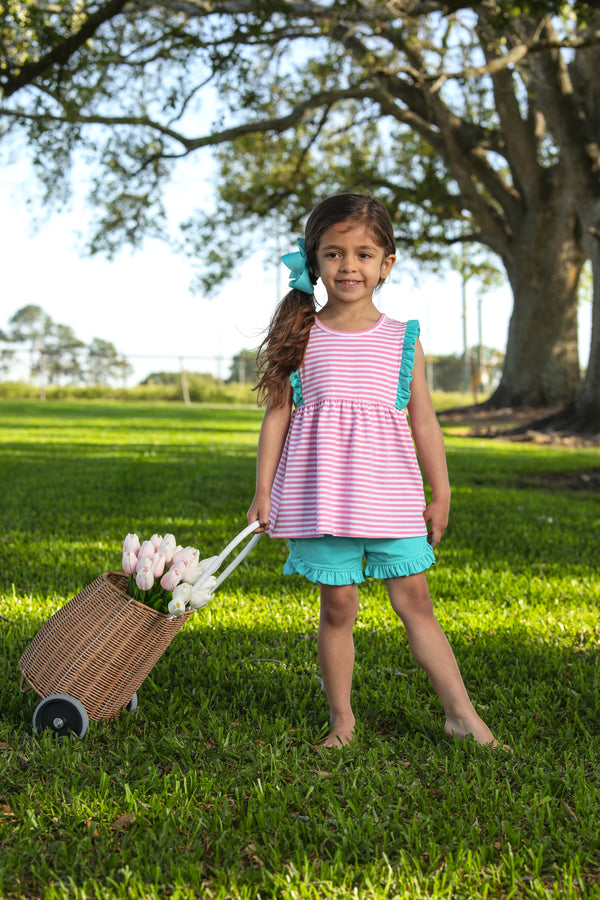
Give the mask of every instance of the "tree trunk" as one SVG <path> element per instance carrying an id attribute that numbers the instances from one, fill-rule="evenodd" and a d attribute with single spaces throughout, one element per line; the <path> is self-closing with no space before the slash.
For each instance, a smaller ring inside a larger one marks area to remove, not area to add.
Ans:
<path id="1" fill-rule="evenodd" d="M 580 383 L 577 324 L 577 283 L 586 256 L 577 227 L 575 213 L 563 194 L 559 193 L 552 206 L 526 217 L 520 232 L 516 234 L 513 242 L 518 249 L 505 263 L 514 296 L 514 306 L 510 321 L 505 362 L 500 385 L 485 405 L 490 408 L 512 407 L 549 408 L 573 402 Z"/>
<path id="2" fill-rule="evenodd" d="M 592 328 L 589 360 L 585 376 L 573 401 L 555 414 L 549 417 L 542 423 L 544 427 L 575 433 L 600 434 L 600 239 L 591 236 L 586 240 L 593 269 L 593 295 Z"/>
<path id="3" fill-rule="evenodd" d="M 536 55 L 532 60 L 531 71 L 535 80 L 537 95 L 551 132 L 560 148 L 561 158 L 566 163 L 567 189 L 576 208 L 582 234 L 582 244 L 592 264 L 593 276 L 593 303 L 590 357 L 585 377 L 572 401 L 545 422 L 546 426 L 574 432 L 600 432 L 600 107 L 598 91 L 598 67 L 600 63 L 600 49 L 596 43 L 578 50 L 569 63 L 558 51 Z M 595 11 L 589 25 L 600 26 L 600 15 Z M 552 40 L 555 36 L 550 19 L 546 25 L 547 35 Z"/>

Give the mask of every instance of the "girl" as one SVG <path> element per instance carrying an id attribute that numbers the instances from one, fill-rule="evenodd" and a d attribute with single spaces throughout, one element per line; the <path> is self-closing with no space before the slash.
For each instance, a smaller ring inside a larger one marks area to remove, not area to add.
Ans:
<path id="1" fill-rule="evenodd" d="M 396 259 L 392 222 L 384 206 L 373 197 L 343 192 L 318 203 L 307 221 L 304 240 L 298 240 L 299 252 L 281 257 L 291 270 L 290 291 L 277 308 L 260 351 L 259 401 L 268 401 L 258 444 L 256 492 L 248 513 L 249 522 L 260 521 L 260 531 L 289 539 L 289 555 L 283 573 L 298 573 L 320 585 L 319 663 L 330 708 L 331 731 L 322 743 L 326 748 L 348 744 L 354 736 L 355 720 L 350 701 L 354 659 L 353 628 L 359 605 L 358 584 L 368 576 L 384 579 L 392 606 L 405 626 L 413 657 L 425 670 L 444 709 L 446 735 L 473 736 L 480 744 L 498 744 L 471 704 L 453 653 L 435 615 L 424 572 L 435 561 L 432 548 L 438 545 L 448 522 L 450 494 L 443 439 L 427 388 L 418 322 L 400 323 L 378 313 L 372 297 L 388 276 Z M 328 299 L 317 315 L 313 287 L 320 276 Z M 426 507 L 417 454 L 433 495 Z"/>

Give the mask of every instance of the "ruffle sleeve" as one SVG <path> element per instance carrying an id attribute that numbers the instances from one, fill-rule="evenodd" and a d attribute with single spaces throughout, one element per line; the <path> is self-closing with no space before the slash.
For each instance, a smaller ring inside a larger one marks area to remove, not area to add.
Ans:
<path id="1" fill-rule="evenodd" d="M 289 379 L 292 389 L 293 401 L 296 408 L 303 406 L 304 403 L 300 370 L 298 368 L 290 374 Z"/>
<path id="2" fill-rule="evenodd" d="M 395 407 L 399 409 L 403 409 L 408 405 L 410 398 L 410 387 L 415 355 L 415 343 L 420 334 L 420 326 L 418 320 L 409 320 L 406 324 L 406 328 L 403 341 L 402 356 Z"/>

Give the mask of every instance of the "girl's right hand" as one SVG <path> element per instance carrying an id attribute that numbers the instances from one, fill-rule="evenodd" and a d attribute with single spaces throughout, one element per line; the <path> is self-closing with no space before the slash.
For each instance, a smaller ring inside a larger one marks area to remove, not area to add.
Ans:
<path id="1" fill-rule="evenodd" d="M 262 533 L 268 530 L 271 507 L 270 499 L 262 498 L 262 499 L 255 497 L 252 502 L 247 514 L 247 519 L 249 524 L 259 521 L 261 526 L 256 529 L 256 534 Z"/>
<path id="2" fill-rule="evenodd" d="M 269 403 L 267 407 L 261 428 L 258 445 L 256 490 L 253 501 L 247 514 L 249 524 L 259 521 L 261 526 L 255 530 L 257 534 L 267 531 L 272 507 L 271 496 L 273 485 L 281 458 L 289 428 L 292 404 L 291 385 L 289 391 L 288 401 L 280 406 L 273 406 Z"/>

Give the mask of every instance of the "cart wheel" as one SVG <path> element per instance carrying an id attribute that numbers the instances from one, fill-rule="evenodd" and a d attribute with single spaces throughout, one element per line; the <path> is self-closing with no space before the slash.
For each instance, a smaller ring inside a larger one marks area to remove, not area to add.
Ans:
<path id="1" fill-rule="evenodd" d="M 33 728 L 39 735 L 46 729 L 50 730 L 58 737 L 63 737 L 72 733 L 81 738 L 86 734 L 89 724 L 89 717 L 84 707 L 78 699 L 65 694 L 54 694 L 43 699 L 36 708 L 33 715 Z"/>
<path id="2" fill-rule="evenodd" d="M 138 696 L 136 691 L 134 693 L 130 700 L 126 706 L 126 709 L 131 713 L 137 712 L 138 706 Z"/>

